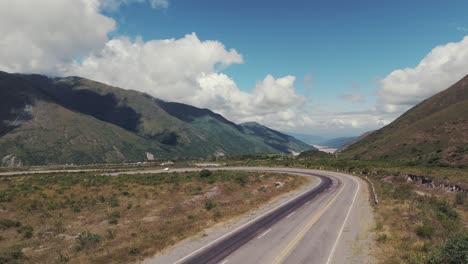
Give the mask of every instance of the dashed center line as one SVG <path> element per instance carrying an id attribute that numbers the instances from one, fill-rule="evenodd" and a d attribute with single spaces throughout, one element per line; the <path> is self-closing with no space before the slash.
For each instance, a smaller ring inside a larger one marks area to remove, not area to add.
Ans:
<path id="1" fill-rule="evenodd" d="M 257 239 L 260 239 L 271 231 L 272 229 L 271 228 L 269 229 L 259 236 Z"/>
<path id="2" fill-rule="evenodd" d="M 286 218 L 288 218 L 295 214 L 295 210 L 294 212 L 290 213 Z"/>

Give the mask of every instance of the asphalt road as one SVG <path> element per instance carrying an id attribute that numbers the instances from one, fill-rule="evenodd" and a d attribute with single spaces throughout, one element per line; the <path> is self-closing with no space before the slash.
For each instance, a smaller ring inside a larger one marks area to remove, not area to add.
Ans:
<path id="1" fill-rule="evenodd" d="M 180 264 L 222 264 L 239 263 L 243 264 L 272 263 L 305 263 L 309 264 L 318 263 L 372 263 L 369 254 L 367 238 L 372 215 L 370 211 L 366 183 L 356 177 L 341 173 L 325 171 L 285 168 L 248 167 L 230 168 L 216 168 L 218 169 L 241 170 L 252 171 L 256 170 L 291 173 L 320 178 L 320 183 L 313 188 L 230 232 L 221 236 L 189 253 L 182 253 L 171 263 Z M 124 173 L 152 173 L 161 171 L 137 171 Z M 198 169 L 177 169 L 177 171 L 196 170 Z M 156 260 L 147 263 L 161 263 Z"/>
<path id="2" fill-rule="evenodd" d="M 287 168 L 249 167 L 213 168 L 216 169 L 239 170 L 253 171 L 257 170 L 290 173 L 319 178 L 320 182 L 311 189 L 306 191 L 235 229 L 218 237 L 190 252 L 172 252 L 175 257 L 171 262 L 177 264 L 212 264 L 217 263 L 224 264 L 239 263 L 244 264 L 255 263 L 306 263 L 310 264 L 319 263 L 327 264 L 332 263 L 372 263 L 369 253 L 368 232 L 372 216 L 369 205 L 366 183 L 355 177 L 345 174 L 335 172 Z M 125 171 L 108 174 L 115 176 L 123 174 L 150 173 L 166 173 L 161 170 L 146 170 L 142 171 Z M 200 170 L 195 168 L 175 169 L 170 171 L 189 171 Z M 147 263 L 161 263 L 156 260 Z"/>

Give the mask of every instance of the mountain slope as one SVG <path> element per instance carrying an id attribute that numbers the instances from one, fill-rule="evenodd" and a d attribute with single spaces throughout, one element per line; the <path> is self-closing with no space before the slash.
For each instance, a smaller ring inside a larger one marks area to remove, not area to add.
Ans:
<path id="1" fill-rule="evenodd" d="M 346 148 L 343 152 L 343 156 L 357 159 L 372 160 L 395 160 L 408 163 L 445 165 L 462 167 L 468 165 L 468 75 L 461 80 L 444 91 L 439 93 L 415 106 L 386 127 L 372 133 L 360 141 Z"/>
<path id="2" fill-rule="evenodd" d="M 279 132 L 271 129 L 260 124 L 255 122 L 248 122 L 240 124 L 240 125 L 244 130 L 246 134 L 252 135 L 258 138 L 271 147 L 281 152 L 300 152 L 315 149 L 315 148 L 293 137 Z"/>
<path id="3" fill-rule="evenodd" d="M 157 158 L 203 158 L 215 155 L 232 154 L 280 152 L 281 150 L 302 151 L 301 145 L 288 145 L 288 142 L 279 142 L 285 146 L 275 147 L 267 144 L 263 138 L 245 132 L 242 127 L 207 109 L 202 109 L 182 104 L 165 102 L 143 93 L 118 88 L 78 77 L 52 78 L 38 75 L 11 74 L 0 71 L 0 165 L 39 164 L 113 162 L 144 160 L 149 152 Z"/>

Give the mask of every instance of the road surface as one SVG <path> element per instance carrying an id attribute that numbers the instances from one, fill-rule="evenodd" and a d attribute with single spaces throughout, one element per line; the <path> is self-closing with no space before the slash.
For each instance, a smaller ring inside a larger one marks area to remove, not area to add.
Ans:
<path id="1" fill-rule="evenodd" d="M 217 236 L 205 238 L 202 245 L 197 244 L 195 240 L 192 246 L 174 247 L 171 251 L 145 261 L 145 263 L 206 264 L 218 263 L 223 264 L 240 263 L 244 264 L 257 263 L 305 263 L 309 264 L 350 263 L 374 263 L 370 256 L 371 238 L 369 232 L 372 225 L 372 213 L 370 208 L 366 183 L 360 179 L 346 174 L 327 171 L 287 168 L 249 167 L 227 167 L 214 169 L 281 172 L 313 177 L 320 179 L 313 187 L 241 225 L 233 225 L 235 228 Z M 145 170 L 141 171 L 123 171 L 108 174 L 114 176 L 125 174 L 156 173 L 168 173 L 161 170 Z M 172 169 L 171 171 L 195 171 L 200 169 L 195 168 Z M 42 172 L 20 172 L 25 174 Z M 10 172 L 1 174 L 8 175 L 16 173 Z M 77 170 L 69 172 L 80 172 Z"/>
<path id="2" fill-rule="evenodd" d="M 246 223 L 226 233 L 219 236 L 189 252 L 185 249 L 176 247 L 170 252 L 145 261 L 147 263 L 203 264 L 260 263 L 305 263 L 309 264 L 318 263 L 328 264 L 333 263 L 373 263 L 370 253 L 371 242 L 370 231 L 372 224 L 372 213 L 369 203 L 367 186 L 365 182 L 356 177 L 341 173 L 325 171 L 285 168 L 247 167 L 214 169 L 243 170 L 252 171 L 257 170 L 290 173 L 319 178 L 321 182 L 309 190 Z M 122 172 L 125 173 L 153 173 L 158 171 Z M 177 171 L 185 171 L 194 169 L 177 169 Z M 117 175 L 122 174 L 118 172 L 111 175 Z"/>

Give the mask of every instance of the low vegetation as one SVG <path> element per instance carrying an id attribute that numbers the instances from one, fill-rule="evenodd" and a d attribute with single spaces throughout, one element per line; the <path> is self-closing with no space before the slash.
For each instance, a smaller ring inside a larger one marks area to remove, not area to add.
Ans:
<path id="1" fill-rule="evenodd" d="M 269 201 L 276 196 L 296 188 L 305 182 L 306 178 L 281 174 L 220 171 L 204 171 L 200 172 L 129 175 L 115 177 L 98 175 L 91 173 L 54 173 L 41 175 L 0 177 L 0 263 L 14 263 L 18 262 L 37 263 L 126 263 L 143 259 L 189 236 L 201 235 L 204 228 L 218 224 L 243 214 Z M 285 182 L 284 188 L 274 187 L 277 181 Z"/>
<path id="2" fill-rule="evenodd" d="M 435 264 L 458 263 L 468 263 L 468 232 L 461 214 L 467 211 L 467 207 L 460 202 L 460 194 L 454 195 L 436 191 L 430 192 L 423 192 L 414 185 L 406 182 L 406 178 L 399 176 L 388 176 L 386 177 L 372 177 L 371 179 L 376 187 L 380 202 L 375 208 L 376 222 L 375 230 L 376 236 L 377 258 L 380 263 L 390 264 L 397 263 L 431 263 Z"/>

